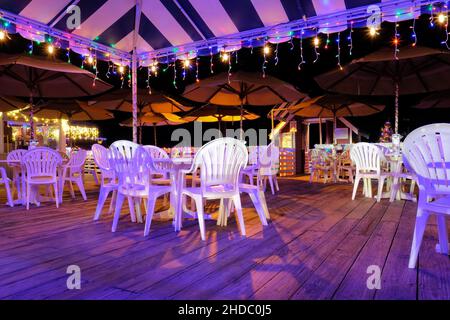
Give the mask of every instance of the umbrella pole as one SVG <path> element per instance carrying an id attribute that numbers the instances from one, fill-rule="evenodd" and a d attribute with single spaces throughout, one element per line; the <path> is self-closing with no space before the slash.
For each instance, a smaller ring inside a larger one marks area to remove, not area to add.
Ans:
<path id="1" fill-rule="evenodd" d="M 333 139 L 335 145 L 337 142 L 336 135 L 337 121 L 336 112 L 334 112 L 333 117 Z"/>
<path id="2" fill-rule="evenodd" d="M 133 134 L 133 142 L 136 143 L 138 138 L 137 133 L 138 122 L 137 91 L 137 61 L 136 50 L 133 51 L 132 60 L 132 116 L 133 122 L 132 120 L 133 128 L 132 127 Z"/>
<path id="3" fill-rule="evenodd" d="M 319 144 L 322 144 L 322 120 L 323 119 L 319 118 Z"/>
<path id="4" fill-rule="evenodd" d="M 30 93 L 30 97 L 29 101 L 30 105 L 30 142 L 34 140 L 34 112 L 33 99 L 33 95 L 31 91 Z"/>
<path id="5" fill-rule="evenodd" d="M 240 102 L 240 140 L 243 140 L 243 100 L 241 97 Z"/>
<path id="6" fill-rule="evenodd" d="M 142 130 L 143 130 L 142 126 L 140 126 L 138 127 L 139 131 L 139 144 L 142 144 Z"/>
<path id="7" fill-rule="evenodd" d="M 153 123 L 154 138 L 154 145 L 157 146 L 157 134 L 156 127 Z"/>
<path id="8" fill-rule="evenodd" d="M 399 85 L 397 80 L 395 83 L 395 134 L 398 134 L 399 120 Z"/>

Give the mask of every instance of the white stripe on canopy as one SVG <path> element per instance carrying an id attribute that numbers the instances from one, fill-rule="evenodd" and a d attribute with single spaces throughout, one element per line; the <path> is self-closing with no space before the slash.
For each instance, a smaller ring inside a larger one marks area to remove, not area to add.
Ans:
<path id="1" fill-rule="evenodd" d="M 283 7 L 279 0 L 251 0 L 251 1 L 261 20 L 264 24 L 266 26 L 276 25 L 282 23 L 288 22 L 289 20 Z"/>
<path id="2" fill-rule="evenodd" d="M 179 24 L 160 1 L 143 1 L 142 10 L 145 15 L 152 23 L 156 27 L 172 45 L 179 45 L 189 43 L 193 41 L 183 28 Z"/>
<path id="3" fill-rule="evenodd" d="M 109 27 L 131 9 L 135 6 L 135 0 L 109 0 L 85 21 L 81 24 L 80 28 L 75 30 L 74 33 L 81 36 L 93 39 L 103 33 Z"/>
<path id="4" fill-rule="evenodd" d="M 237 28 L 223 7 L 219 0 L 190 0 L 190 2 L 195 9 L 211 30 L 215 36 L 223 36 L 231 34 L 238 33 L 238 29 Z"/>
<path id="5" fill-rule="evenodd" d="M 62 10 L 72 1 L 69 0 L 32 0 L 20 13 L 20 15 L 39 21 L 43 23 L 47 24 Z"/>

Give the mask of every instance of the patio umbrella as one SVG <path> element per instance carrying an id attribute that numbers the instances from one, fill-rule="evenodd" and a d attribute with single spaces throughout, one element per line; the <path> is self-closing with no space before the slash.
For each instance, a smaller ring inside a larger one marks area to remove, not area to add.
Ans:
<path id="1" fill-rule="evenodd" d="M 415 108 L 420 109 L 439 109 L 450 108 L 450 91 L 446 89 L 446 91 L 437 92 L 430 95 L 426 97 L 422 100 L 420 102 Z"/>
<path id="2" fill-rule="evenodd" d="M 186 114 L 182 119 L 189 122 L 193 121 L 206 122 L 219 122 L 219 130 L 221 130 L 221 121 L 230 122 L 239 121 L 242 123 L 243 120 L 254 120 L 259 118 L 259 116 L 248 111 L 242 108 L 234 106 L 224 106 L 212 104 L 207 104 Z"/>
<path id="3" fill-rule="evenodd" d="M 0 112 L 7 112 L 21 109 L 27 106 L 27 103 L 21 100 L 11 97 L 1 97 L 0 95 Z"/>
<path id="4" fill-rule="evenodd" d="M 368 116 L 382 111 L 385 107 L 381 105 L 376 105 L 369 102 L 364 102 L 360 98 L 343 95 L 324 95 L 303 102 L 290 108 L 299 110 L 295 112 L 295 115 L 305 117 L 312 117 L 316 118 L 329 117 L 333 117 L 333 135 L 335 135 L 337 117 L 352 116 Z"/>
<path id="5" fill-rule="evenodd" d="M 192 109 L 191 107 L 184 106 L 168 96 L 158 92 L 153 91 L 151 94 L 146 90 L 142 89 L 138 89 L 137 98 L 138 113 L 146 113 L 150 112 L 157 113 L 172 113 L 188 111 Z M 132 112 L 132 91 L 129 89 L 120 89 L 112 92 L 106 93 L 96 98 L 94 105 L 99 108 L 117 111 Z"/>
<path id="6" fill-rule="evenodd" d="M 145 114 L 138 116 L 138 127 L 140 128 L 139 135 L 139 143 L 142 143 L 142 126 L 149 126 L 153 127 L 154 135 L 154 144 L 157 145 L 157 134 L 156 127 L 160 126 L 173 125 L 180 125 L 186 122 L 174 114 L 169 113 L 165 113 L 157 114 L 149 112 Z M 133 118 L 129 119 L 124 121 L 119 124 L 122 126 L 133 127 Z"/>
<path id="7" fill-rule="evenodd" d="M 63 98 L 87 96 L 98 94 L 110 89 L 112 86 L 99 79 L 92 73 L 84 69 L 79 68 L 71 64 L 57 60 L 34 56 L 24 55 L 10 55 L 0 54 L 0 94 L 5 94 L 25 97 L 29 97 L 30 115 L 31 139 L 34 139 L 33 125 L 33 115 L 34 109 L 33 98 Z"/>
<path id="8" fill-rule="evenodd" d="M 243 105 L 262 106 L 267 106 L 279 104 L 285 102 L 291 102 L 303 100 L 307 96 L 297 90 L 290 84 L 270 76 L 261 77 L 261 74 L 239 71 L 228 77 L 228 73 L 217 75 L 201 81 L 187 87 L 183 95 L 184 97 L 197 102 L 210 103 L 225 106 L 240 106 L 241 115 L 240 120 L 240 127 L 242 130 L 242 122 L 245 118 Z"/>
<path id="9" fill-rule="evenodd" d="M 88 121 L 109 120 L 114 118 L 112 114 L 105 110 L 91 106 L 84 102 L 73 99 L 64 100 L 62 99 L 57 99 L 53 100 L 49 100 L 36 105 L 35 115 L 45 118 L 54 119 L 66 119 L 70 121 Z"/>
<path id="10" fill-rule="evenodd" d="M 416 46 L 401 48 L 395 60 L 392 48 L 384 48 L 360 59 L 354 60 L 342 70 L 332 71 L 316 77 L 316 80 L 324 90 L 347 94 L 370 95 L 390 95 L 395 96 L 395 133 L 398 133 L 398 116 L 399 108 L 398 99 L 400 94 L 416 94 L 447 89 L 450 81 L 450 53 L 430 48 Z"/>

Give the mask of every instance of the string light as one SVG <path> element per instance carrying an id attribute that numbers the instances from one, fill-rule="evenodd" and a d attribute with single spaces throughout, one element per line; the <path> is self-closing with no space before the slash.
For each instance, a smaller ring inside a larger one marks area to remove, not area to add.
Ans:
<path id="1" fill-rule="evenodd" d="M 353 50 L 353 31 L 354 33 L 353 26 L 353 21 L 351 21 L 350 26 L 350 30 L 348 38 L 349 42 L 349 55 L 352 56 Z"/>
<path id="2" fill-rule="evenodd" d="M 411 36 L 414 42 L 413 42 L 412 46 L 414 47 L 416 46 L 418 41 L 417 37 L 416 28 L 416 16 L 413 10 L 414 17 L 413 22 L 411 27 L 412 31 L 412 35 Z"/>
<path id="3" fill-rule="evenodd" d="M 378 35 L 378 32 L 376 28 L 372 26 L 372 27 L 369 28 L 369 35 L 372 37 L 374 37 Z"/>
<path id="4" fill-rule="evenodd" d="M 152 72 L 153 64 L 152 66 L 147 68 L 147 80 L 146 80 L 148 92 L 150 94 L 152 94 L 151 86 L 150 85 L 150 81 L 151 75 L 153 71 Z"/>
<path id="5" fill-rule="evenodd" d="M 179 89 L 178 88 L 176 84 L 177 76 L 176 59 L 173 64 L 174 75 L 173 80 L 173 85 L 175 89 Z"/>
<path id="6" fill-rule="evenodd" d="M 320 40 L 316 30 L 316 35 L 314 39 L 313 40 L 314 50 L 315 56 L 315 60 L 312 62 L 315 63 L 319 60 L 320 54 L 318 51 L 319 46 L 320 44 Z"/>
<path id="7" fill-rule="evenodd" d="M 119 65 L 118 68 L 118 72 L 121 74 L 123 74 L 125 70 L 125 67 L 123 65 Z"/>
<path id="8" fill-rule="evenodd" d="M 446 38 L 443 42 L 448 50 L 450 50 L 449 39 L 450 41 L 449 36 L 448 19 L 448 2 L 446 2 L 446 4 L 444 6 L 446 13 L 445 17 L 444 15 L 445 26 L 445 30 Z"/>
<path id="9" fill-rule="evenodd" d="M 109 78 L 110 76 L 111 71 L 113 67 L 113 63 L 110 61 L 108 61 L 108 68 L 106 74 L 105 73 L 106 78 Z"/>
<path id="10" fill-rule="evenodd" d="M 31 39 L 29 46 L 28 47 L 28 54 L 31 55 L 33 54 L 34 48 L 34 43 Z"/>
<path id="11" fill-rule="evenodd" d="M 47 45 L 47 53 L 51 55 L 53 55 L 55 50 L 54 46 L 52 44 L 48 44 L 50 45 Z"/>
<path id="12" fill-rule="evenodd" d="M 221 56 L 222 63 L 223 62 L 229 62 L 230 58 L 230 55 L 226 52 L 224 52 Z"/>
<path id="13" fill-rule="evenodd" d="M 266 76 L 266 66 L 268 62 L 267 59 L 267 54 L 271 53 L 270 52 L 270 49 L 268 45 L 266 44 L 265 43 L 263 50 L 263 61 L 262 70 L 263 78 L 267 77 Z"/>
<path id="14" fill-rule="evenodd" d="M 199 59 L 197 55 L 199 53 L 196 53 L 195 64 L 196 68 L 196 72 L 195 76 L 196 78 L 196 82 L 197 82 L 201 81 L 199 79 Z"/>
<path id="15" fill-rule="evenodd" d="M 291 36 L 290 43 L 290 50 L 293 51 L 295 47 L 293 39 L 295 38 Z"/>
<path id="16" fill-rule="evenodd" d="M 439 13 L 437 20 L 439 24 L 444 24 L 446 20 L 446 16 L 441 12 L 442 13 Z"/>
<path id="17" fill-rule="evenodd" d="M 232 59 L 232 54 L 229 54 L 228 63 L 228 67 L 227 80 L 230 85 L 231 82 L 231 78 L 230 80 L 232 73 L 231 74 L 232 67 L 231 61 Z"/>
<path id="18" fill-rule="evenodd" d="M 393 42 L 394 44 L 394 57 L 397 61 L 399 59 L 398 57 L 399 51 L 400 53 L 399 46 L 400 40 L 398 32 L 398 28 L 399 26 L 398 22 L 395 22 L 395 27 L 394 31 L 395 33 Z"/>
<path id="19" fill-rule="evenodd" d="M 430 12 L 430 20 L 429 18 L 430 23 L 430 27 L 432 27 L 433 29 L 434 25 L 434 21 L 433 23 L 434 18 L 433 14 L 434 8 L 433 4 L 430 4 L 428 8 Z"/>
<path id="20" fill-rule="evenodd" d="M 183 62 L 183 68 L 184 66 L 182 74 L 183 80 L 183 82 L 186 78 L 187 69 L 190 67 L 190 61 L 189 59 L 185 59 Z"/>
<path id="21" fill-rule="evenodd" d="M 340 37 L 340 32 L 339 32 L 336 40 L 338 49 L 337 57 L 336 55 L 338 62 L 338 68 L 341 70 L 343 70 L 343 68 L 341 64 L 341 54 Z"/>
<path id="22" fill-rule="evenodd" d="M 210 53 L 210 73 L 213 74 L 214 74 L 214 68 L 213 70 L 214 65 L 213 60 L 213 56 L 212 47 L 209 47 Z"/>
<path id="23" fill-rule="evenodd" d="M 304 31 L 302 28 L 300 38 L 300 62 L 298 66 L 298 70 L 300 70 L 302 69 L 302 65 L 306 63 L 305 62 L 303 52 L 303 39 Z"/>
<path id="24" fill-rule="evenodd" d="M 0 41 L 4 41 L 8 39 L 11 39 L 7 31 L 5 30 L 0 30 Z"/>
<path id="25" fill-rule="evenodd" d="M 328 32 L 327 35 L 325 46 L 325 49 L 329 49 L 328 48 L 330 41 L 330 35 Z M 316 46 L 316 41 L 315 44 Z M 318 46 L 318 43 L 317 44 Z"/>
<path id="26" fill-rule="evenodd" d="M 70 54 L 70 48 L 67 48 L 66 51 L 67 62 L 70 63 L 71 63 Z"/>
<path id="27" fill-rule="evenodd" d="M 275 52 L 275 59 L 274 57 L 275 62 L 275 66 L 277 66 L 279 61 L 278 54 L 279 43 L 277 41 Z"/>

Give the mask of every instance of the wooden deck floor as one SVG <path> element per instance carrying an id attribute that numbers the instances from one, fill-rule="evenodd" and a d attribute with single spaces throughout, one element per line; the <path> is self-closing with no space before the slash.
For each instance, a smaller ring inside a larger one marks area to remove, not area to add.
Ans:
<path id="1" fill-rule="evenodd" d="M 176 234 L 168 220 L 154 220 L 149 238 L 143 238 L 143 225 L 130 222 L 128 215 L 123 214 L 116 233 L 110 232 L 112 217 L 106 213 L 95 223 L 92 218 L 97 198 L 97 188 L 89 184 L 88 201 L 66 199 L 60 209 L 49 203 L 26 211 L 21 207 L 9 208 L 5 206 L 0 208 L 0 298 L 5 299 L 438 299 L 450 299 L 450 261 L 448 257 L 435 253 L 434 247 L 437 242 L 437 232 L 434 218 L 430 222 L 422 247 L 417 269 L 411 270 L 407 267 L 416 207 L 415 203 L 398 201 L 391 204 L 386 199 L 378 204 L 360 196 L 354 201 L 350 200 L 351 186 L 346 184 L 308 184 L 301 177 L 280 180 L 281 192 L 274 196 L 266 194 L 273 222 L 263 229 L 248 199 L 244 199 L 247 238 L 240 238 L 233 218 L 226 228 L 217 227 L 213 221 L 207 222 L 207 242 L 201 242 L 196 221 L 188 221 L 180 233 Z M 66 286 L 68 265 L 78 265 L 81 269 L 81 290 L 68 290 Z M 368 277 L 367 268 L 371 265 L 379 266 L 382 271 L 381 290 L 368 290 L 366 283 Z"/>

